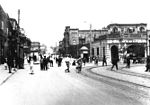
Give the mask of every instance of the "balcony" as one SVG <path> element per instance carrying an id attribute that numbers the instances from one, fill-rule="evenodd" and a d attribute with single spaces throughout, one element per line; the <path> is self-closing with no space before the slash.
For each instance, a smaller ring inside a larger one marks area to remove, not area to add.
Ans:
<path id="1" fill-rule="evenodd" d="M 111 32 L 111 33 L 107 35 L 107 38 L 115 39 L 121 37 L 121 36 L 120 32 L 116 32 L 116 33 Z"/>

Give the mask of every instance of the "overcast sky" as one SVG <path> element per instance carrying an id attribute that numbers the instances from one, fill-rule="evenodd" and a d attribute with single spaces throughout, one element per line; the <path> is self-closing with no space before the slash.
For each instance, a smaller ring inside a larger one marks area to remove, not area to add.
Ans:
<path id="1" fill-rule="evenodd" d="M 57 45 L 60 40 L 62 40 L 64 31 L 65 30 L 65 26 L 71 26 L 71 28 L 88 29 L 90 28 L 90 24 L 92 24 L 92 29 L 100 29 L 112 23 L 147 23 L 148 25 L 147 29 L 150 29 L 150 5 L 149 0 L 0 0 L 1 5 L 6 13 L 8 13 L 11 18 L 16 18 L 17 20 L 17 12 L 19 8 L 21 12 L 20 17 L 21 15 L 20 26 L 20 27 L 24 28 L 27 36 L 33 41 L 39 41 L 49 46 L 55 46 L 57 41 Z"/>

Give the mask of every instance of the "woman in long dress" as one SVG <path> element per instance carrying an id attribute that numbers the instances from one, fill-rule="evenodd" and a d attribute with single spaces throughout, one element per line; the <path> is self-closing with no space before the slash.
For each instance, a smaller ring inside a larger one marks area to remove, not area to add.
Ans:
<path id="1" fill-rule="evenodd" d="M 30 74 L 34 74 L 33 64 L 34 66 L 33 62 L 34 63 L 33 59 L 32 58 L 30 61 Z"/>

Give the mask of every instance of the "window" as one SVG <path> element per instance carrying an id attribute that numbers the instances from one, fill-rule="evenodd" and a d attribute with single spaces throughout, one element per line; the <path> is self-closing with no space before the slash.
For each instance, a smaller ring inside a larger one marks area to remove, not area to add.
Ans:
<path id="1" fill-rule="evenodd" d="M 117 33 L 118 32 L 118 28 L 116 27 L 113 28 L 113 33 Z"/>
<path id="2" fill-rule="evenodd" d="M 1 28 L 3 31 L 4 27 L 4 23 L 5 22 L 1 21 Z"/>
<path id="3" fill-rule="evenodd" d="M 97 56 L 99 56 L 99 47 L 97 47 Z"/>
<path id="4" fill-rule="evenodd" d="M 105 54 L 105 47 L 103 47 L 103 57 Z"/>
<path id="5" fill-rule="evenodd" d="M 142 32 L 146 29 L 144 27 L 140 27 L 139 31 L 140 29 L 140 32 Z"/>
<path id="6" fill-rule="evenodd" d="M 94 48 L 92 48 L 92 56 L 94 56 Z"/>

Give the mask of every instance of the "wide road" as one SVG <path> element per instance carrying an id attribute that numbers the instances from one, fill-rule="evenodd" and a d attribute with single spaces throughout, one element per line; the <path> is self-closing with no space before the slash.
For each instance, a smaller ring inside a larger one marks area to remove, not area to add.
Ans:
<path id="1" fill-rule="evenodd" d="M 147 89 L 143 91 L 141 89 L 130 87 L 124 88 L 123 84 L 119 82 L 117 83 L 121 85 L 114 85 L 100 81 L 84 76 L 85 75 L 75 73 L 75 71 L 71 70 L 71 73 L 64 73 L 64 69 L 65 68 L 61 67 L 60 68 L 56 67 L 51 68 L 47 71 L 43 71 L 39 70 L 39 65 L 38 65 L 34 67 L 35 71 L 34 75 L 29 74 L 29 67 L 26 68 L 26 70 L 20 70 L 16 72 L 13 76 L 2 85 L 0 87 L 0 105 L 150 105 L 149 102 L 149 98 L 150 98 L 146 92 L 150 92 L 149 89 Z"/>

